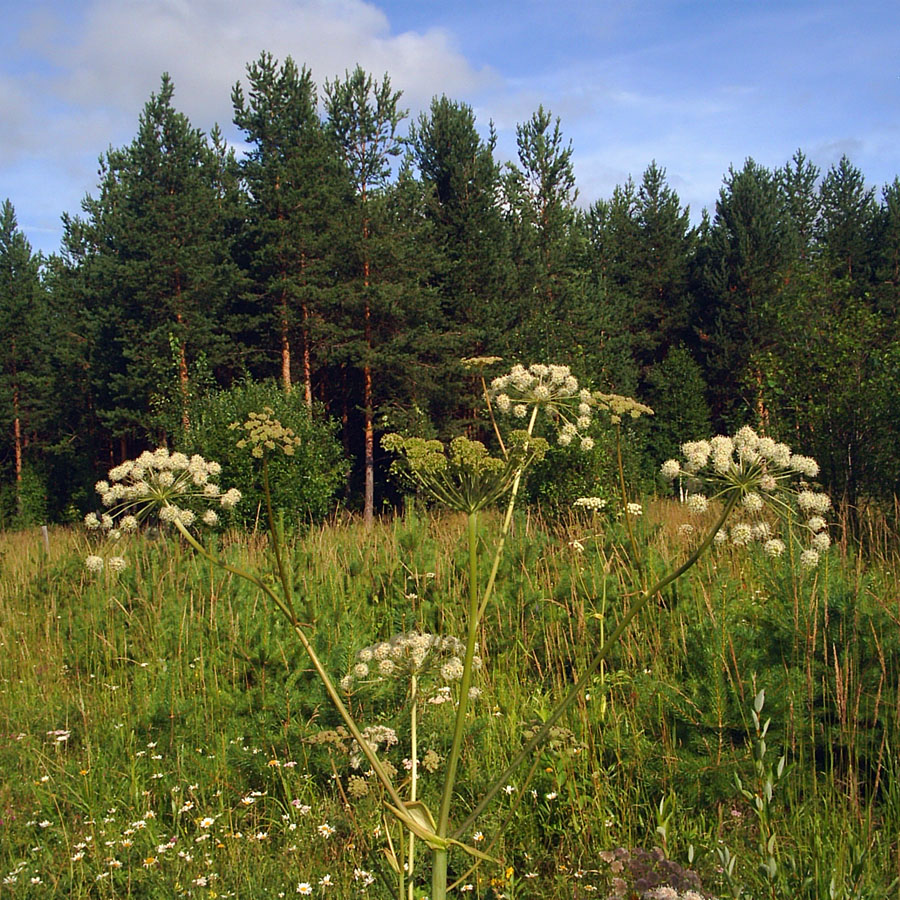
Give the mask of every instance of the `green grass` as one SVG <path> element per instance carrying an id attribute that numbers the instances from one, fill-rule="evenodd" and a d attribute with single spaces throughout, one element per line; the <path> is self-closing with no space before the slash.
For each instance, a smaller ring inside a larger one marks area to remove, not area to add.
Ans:
<path id="1" fill-rule="evenodd" d="M 298 884 L 309 883 L 315 897 L 394 897 L 394 877 L 386 861 L 386 825 L 376 783 L 352 767 L 347 741 L 327 739 L 340 723 L 290 631 L 248 584 L 212 568 L 175 539 L 140 539 L 128 549 L 129 568 L 119 576 L 91 576 L 82 565 L 88 544 L 82 531 L 52 530 L 48 555 L 37 531 L 0 534 L 0 897 L 296 897 Z M 866 565 L 845 547 L 834 546 L 814 574 L 795 575 L 787 561 L 772 563 L 753 550 L 715 550 L 639 618 L 536 764 L 530 783 L 523 769 L 474 827 L 504 866 L 478 868 L 459 896 L 529 898 L 629 896 L 617 883 L 689 887 L 695 874 L 707 895 L 794 898 L 899 897 L 900 773 L 900 616 L 893 558 L 886 542 Z M 530 513 L 517 516 L 480 640 L 485 665 L 465 747 L 457 810 L 473 804 L 566 685 L 575 679 L 636 590 L 618 525 L 586 517 L 551 526 Z M 357 648 L 413 627 L 460 635 L 466 575 L 462 517 L 418 515 L 382 522 L 368 535 L 351 519 L 297 533 L 290 542 L 296 592 L 307 600 L 316 648 L 339 679 Z M 734 780 L 755 791 L 753 699 L 765 688 L 764 718 L 771 717 L 763 768 L 787 760 L 765 812 L 778 866 L 773 880 L 760 869 L 759 817 Z M 352 697 L 362 721 L 394 726 L 400 741 L 385 756 L 401 773 L 409 744 L 407 699 L 399 686 L 381 685 Z M 684 520 L 677 504 L 650 506 L 638 524 L 654 572 L 686 551 L 677 530 Z M 452 715 L 450 704 L 422 704 L 418 754 L 449 752 Z M 231 535 L 218 539 L 223 556 L 259 571 L 267 569 L 264 538 Z M 440 787 L 440 773 L 423 773 L 419 796 L 434 807 Z M 487 516 L 481 536 L 489 549 L 498 523 Z M 736 859 L 730 883 L 721 869 L 724 849 Z M 452 856 L 451 870 L 462 875 L 467 858 Z"/>

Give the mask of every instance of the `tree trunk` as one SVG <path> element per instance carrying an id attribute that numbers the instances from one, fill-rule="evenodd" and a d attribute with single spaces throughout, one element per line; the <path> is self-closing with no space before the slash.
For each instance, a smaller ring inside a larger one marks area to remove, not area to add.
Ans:
<path id="1" fill-rule="evenodd" d="M 288 313 L 286 292 L 283 291 L 281 298 L 281 373 L 283 388 L 285 394 L 290 394 L 292 389 L 291 376 L 291 352 L 288 328 Z"/>

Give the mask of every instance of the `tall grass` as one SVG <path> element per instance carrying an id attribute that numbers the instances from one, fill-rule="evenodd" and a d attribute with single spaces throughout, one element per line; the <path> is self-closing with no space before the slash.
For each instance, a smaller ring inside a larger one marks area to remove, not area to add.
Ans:
<path id="1" fill-rule="evenodd" d="M 172 538 L 143 539 L 122 575 L 93 577 L 83 569 L 83 536 L 57 528 L 45 552 L 38 531 L 0 535 L 0 895 L 20 897 L 278 897 L 310 889 L 315 895 L 389 897 L 395 889 L 383 852 L 387 831 L 375 782 L 351 765 L 351 749 L 306 658 L 255 589 L 202 561 Z M 666 883 L 686 888 L 699 883 L 711 897 L 896 897 L 900 863 L 900 789 L 898 785 L 900 641 L 896 545 L 875 529 L 878 538 L 865 563 L 853 545 L 838 542 L 816 573 L 803 575 L 747 549 L 717 548 L 638 619 L 530 769 L 523 769 L 466 838 L 503 859 L 504 867 L 479 869 L 457 888 L 478 897 L 607 897 Z M 581 516 L 552 524 L 526 511 L 516 517 L 480 638 L 485 664 L 463 757 L 459 794 L 476 798 L 580 672 L 636 593 L 619 522 Z M 465 584 L 464 517 L 411 512 L 366 530 L 349 518 L 291 535 L 289 543 L 297 595 L 308 599 L 316 649 L 337 678 L 348 670 L 355 649 L 414 626 L 453 635 L 464 629 L 454 602 Z M 759 749 L 751 710 L 760 690 L 765 690 L 766 766 L 785 756 L 785 768 L 766 804 L 777 872 L 763 872 L 756 807 L 738 788 L 757 785 Z M 400 741 L 386 756 L 401 773 L 409 749 L 404 689 L 385 684 L 353 696 L 354 709 L 397 730 Z M 681 505 L 658 501 L 635 524 L 651 548 L 649 568 L 686 553 Z M 453 704 L 424 706 L 418 753 L 448 754 Z M 226 534 L 217 539 L 222 557 L 260 571 L 266 569 L 265 538 Z M 440 778 L 422 770 L 421 797 L 436 804 Z M 480 539 L 490 541 L 497 524 L 487 519 Z"/>

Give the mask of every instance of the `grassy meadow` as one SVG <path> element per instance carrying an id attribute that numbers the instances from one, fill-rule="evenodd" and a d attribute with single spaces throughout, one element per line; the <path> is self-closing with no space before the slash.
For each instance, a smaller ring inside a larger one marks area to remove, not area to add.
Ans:
<path id="1" fill-rule="evenodd" d="M 637 619 L 538 757 L 516 774 L 469 830 L 465 840 L 503 861 L 468 872 L 468 856 L 451 853 L 452 895 L 477 898 L 674 897 L 872 898 L 900 897 L 900 592 L 892 543 L 874 530 L 862 551 L 838 540 L 811 572 L 764 556 L 759 548 L 716 547 Z M 92 574 L 84 566 L 89 541 L 83 529 L 54 528 L 46 551 L 39 530 L 0 533 L 0 897 L 141 898 L 393 897 L 397 889 L 386 852 L 400 840 L 396 824 L 383 815 L 379 786 L 358 759 L 301 647 L 258 589 L 203 560 L 176 535 L 134 537 L 124 572 Z M 516 515 L 480 636 L 481 667 L 461 764 L 454 818 L 460 820 L 587 661 L 639 588 L 621 523 L 586 511 L 557 523 L 524 511 Z M 288 535 L 289 560 L 317 651 L 336 680 L 351 669 L 357 649 L 412 629 L 462 637 L 467 566 L 463 515 L 417 513 L 378 522 L 370 533 L 353 519 L 336 520 Z M 363 723 L 395 730 L 379 750 L 401 781 L 411 753 L 407 686 L 391 679 L 355 687 L 348 702 Z M 431 804 L 451 740 L 454 699 L 437 689 L 422 694 L 418 721 L 419 795 Z M 636 525 L 650 571 L 688 553 L 687 515 L 678 502 L 648 501 Z M 264 536 L 227 533 L 210 538 L 225 560 L 270 572 Z M 498 519 L 489 513 L 479 525 L 490 559 Z M 428 895 L 424 853 L 413 876 L 416 897 Z"/>

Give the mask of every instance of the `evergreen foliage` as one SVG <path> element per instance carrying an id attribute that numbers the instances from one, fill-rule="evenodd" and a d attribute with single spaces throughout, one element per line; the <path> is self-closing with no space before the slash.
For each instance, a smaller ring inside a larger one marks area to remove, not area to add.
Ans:
<path id="1" fill-rule="evenodd" d="M 651 472 L 650 457 L 672 455 L 679 434 L 729 429 L 745 421 L 781 440 L 800 436 L 822 462 L 822 479 L 850 504 L 890 500 L 900 486 L 896 457 L 900 363 L 900 180 L 875 190 L 846 156 L 823 171 L 798 149 L 783 166 L 771 170 L 749 159 L 726 173 L 713 213 L 695 225 L 657 161 L 584 210 L 579 208 L 572 147 L 559 120 L 541 106 L 517 130 L 517 161 L 500 167 L 493 124 L 479 125 L 471 107 L 443 95 L 405 127 L 400 93 L 358 67 L 318 89 L 309 68 L 262 53 L 232 90 L 234 120 L 248 143 L 239 163 L 216 127 L 206 136 L 175 108 L 173 83 L 167 75 L 142 110 L 133 142 L 102 155 L 96 192 L 83 200 L 80 216 L 65 214 L 62 251 L 46 260 L 31 254 L 8 200 L 0 212 L 1 466 L 7 523 L 22 512 L 25 470 L 39 515 L 65 519 L 85 504 L 101 467 L 191 431 L 191 411 L 207 392 L 228 389 L 239 378 L 275 379 L 309 409 L 319 402 L 337 422 L 352 472 L 345 498 L 371 518 L 386 481 L 377 433 L 489 436 L 488 423 L 474 416 L 481 380 L 459 366 L 463 357 L 498 356 L 528 364 L 553 358 L 599 389 L 641 397 L 658 411 L 644 434 L 648 462 L 634 460 L 634 471 Z"/>

